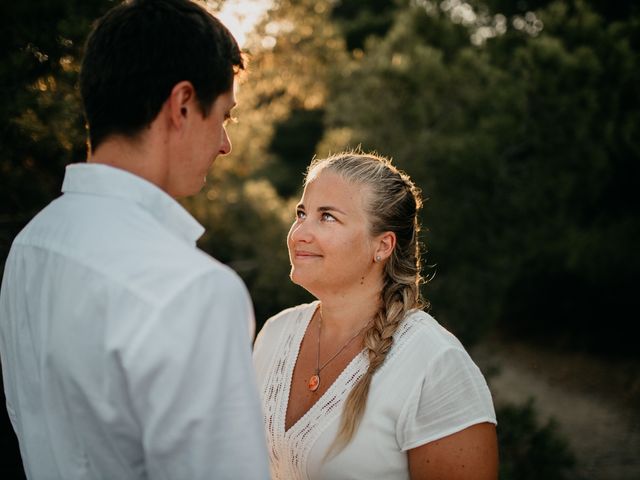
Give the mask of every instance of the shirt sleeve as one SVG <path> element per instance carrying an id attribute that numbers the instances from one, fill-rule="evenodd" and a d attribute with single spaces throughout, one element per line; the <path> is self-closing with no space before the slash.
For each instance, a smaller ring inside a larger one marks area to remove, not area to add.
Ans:
<path id="1" fill-rule="evenodd" d="M 140 423 L 147 472 L 150 479 L 266 479 L 269 475 L 262 417 L 251 359 L 250 325 L 254 323 L 251 303 L 243 283 L 233 272 L 221 269 L 206 274 L 192 281 L 164 305 L 135 337 L 124 368 L 128 372 L 132 402 Z"/>
<path id="2" fill-rule="evenodd" d="M 485 422 L 496 423 L 495 413 L 489 388 L 481 372 L 464 349 L 449 348 L 439 355 L 428 365 L 422 380 L 414 389 L 404 406 L 397 425 L 397 438 L 401 449 L 405 451 L 444 437 L 462 430 L 472 425 Z"/>

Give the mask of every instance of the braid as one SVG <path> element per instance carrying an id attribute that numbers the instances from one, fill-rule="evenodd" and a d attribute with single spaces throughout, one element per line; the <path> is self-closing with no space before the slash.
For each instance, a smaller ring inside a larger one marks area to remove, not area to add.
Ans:
<path id="1" fill-rule="evenodd" d="M 393 345 L 394 335 L 409 311 L 424 306 L 419 289 L 422 279 L 420 275 L 420 252 L 417 240 L 419 229 L 417 213 L 421 205 L 420 193 L 408 176 L 392 166 L 390 161 L 380 157 L 355 153 L 348 153 L 313 162 L 307 175 L 307 182 L 322 169 L 327 168 L 341 175 L 348 180 L 368 186 L 371 192 L 368 208 L 368 215 L 371 225 L 371 234 L 376 235 L 386 231 L 393 231 L 396 235 L 396 246 L 385 264 L 383 288 L 380 295 L 381 307 L 377 313 L 371 326 L 365 333 L 363 343 L 367 350 L 369 364 L 365 375 L 360 378 L 346 399 L 341 421 L 336 439 L 327 453 L 327 457 L 342 450 L 351 440 L 357 430 L 364 413 L 373 376 L 384 362 Z"/>

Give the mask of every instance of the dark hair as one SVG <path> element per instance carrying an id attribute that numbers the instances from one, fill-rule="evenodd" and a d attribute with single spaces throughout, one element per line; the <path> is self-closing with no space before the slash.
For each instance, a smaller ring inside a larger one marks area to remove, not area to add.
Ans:
<path id="1" fill-rule="evenodd" d="M 197 103 L 204 116 L 208 115 L 216 97 L 232 89 L 234 75 L 244 67 L 243 58 L 237 43 L 226 27 L 202 7 L 188 0 L 132 0 L 123 2 L 110 10 L 97 21 L 87 40 L 80 78 L 81 91 L 89 133 L 91 147 L 94 151 L 108 136 L 116 133 L 133 138 L 153 121 L 175 85 L 181 81 L 190 81 L 195 89 Z"/>

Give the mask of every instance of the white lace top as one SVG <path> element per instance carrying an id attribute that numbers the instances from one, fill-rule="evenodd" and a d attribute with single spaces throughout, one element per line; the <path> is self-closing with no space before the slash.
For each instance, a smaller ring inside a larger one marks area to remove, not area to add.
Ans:
<path id="1" fill-rule="evenodd" d="M 496 423 L 492 399 L 484 377 L 458 340 L 426 313 L 416 310 L 407 315 L 394 337 L 394 344 L 384 363 L 373 377 L 365 413 L 359 428 L 351 442 L 337 455 L 323 462 L 324 456 L 336 436 L 343 404 L 352 387 L 366 371 L 368 361 L 364 351 L 357 355 L 322 396 L 289 430 L 285 431 L 285 418 L 293 372 L 302 339 L 317 304 L 313 302 L 288 309 L 273 317 L 265 324 L 255 343 L 254 360 L 263 403 L 264 417 L 273 480 L 316 479 L 409 479 L 406 451 L 456 432 L 474 424 L 485 422 Z"/>

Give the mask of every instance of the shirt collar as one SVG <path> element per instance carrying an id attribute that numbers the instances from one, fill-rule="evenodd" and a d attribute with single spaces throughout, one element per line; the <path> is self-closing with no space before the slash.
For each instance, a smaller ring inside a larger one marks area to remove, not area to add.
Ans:
<path id="1" fill-rule="evenodd" d="M 169 230 L 182 239 L 193 244 L 204 232 L 204 227 L 197 222 L 179 203 L 165 192 L 150 182 L 138 176 L 124 170 L 102 164 L 88 163 L 75 163 L 67 166 L 62 187 L 62 193 L 76 193 L 106 196 L 132 201 L 140 205 Z"/>

